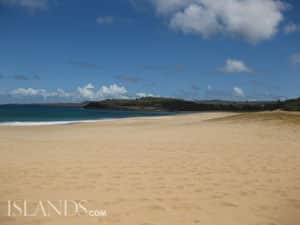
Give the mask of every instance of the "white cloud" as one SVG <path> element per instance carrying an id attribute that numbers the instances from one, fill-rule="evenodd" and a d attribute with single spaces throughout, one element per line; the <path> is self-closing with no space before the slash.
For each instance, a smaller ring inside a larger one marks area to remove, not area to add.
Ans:
<path id="1" fill-rule="evenodd" d="M 29 96 L 45 96 L 47 93 L 48 92 L 44 89 L 25 88 L 20 88 L 16 89 L 12 91 L 11 90 L 11 95 L 24 97 Z"/>
<path id="2" fill-rule="evenodd" d="M 243 89 L 242 89 L 239 87 L 234 87 L 233 90 L 232 94 L 234 95 L 232 96 L 239 97 L 245 97 L 245 93 L 244 93 Z"/>
<path id="3" fill-rule="evenodd" d="M 31 10 L 42 9 L 46 9 L 48 6 L 48 0 L 0 0 L 0 5 L 14 6 L 26 8 Z"/>
<path id="4" fill-rule="evenodd" d="M 96 22 L 99 24 L 104 25 L 111 24 L 115 22 L 115 18 L 112 16 L 100 16 L 96 18 Z"/>
<path id="5" fill-rule="evenodd" d="M 66 92 L 62 89 L 59 88 L 55 91 L 57 92 L 53 92 L 56 97 L 63 98 L 72 98 L 73 94 L 71 93 Z"/>
<path id="6" fill-rule="evenodd" d="M 226 73 L 240 73 L 244 72 L 247 73 L 252 72 L 252 69 L 247 66 L 243 61 L 239 60 L 232 59 L 228 59 L 225 64 L 225 66 L 220 70 Z"/>
<path id="7" fill-rule="evenodd" d="M 182 8 L 183 7 L 185 7 L 190 4 L 193 3 L 193 0 L 149 0 L 153 2 L 156 7 L 157 11 L 161 14 L 164 14 L 173 12 L 178 10 Z"/>
<path id="8" fill-rule="evenodd" d="M 125 97 L 124 95 L 128 92 L 126 88 L 122 86 L 118 86 L 117 84 L 113 84 L 109 86 L 102 86 L 98 92 L 98 96 L 105 97 L 110 97 L 114 98 L 119 97 Z"/>
<path id="9" fill-rule="evenodd" d="M 20 98 L 32 97 L 51 98 L 49 97 L 58 98 L 69 98 L 74 97 L 74 93 L 70 93 L 66 92 L 62 89 L 58 89 L 55 91 L 48 91 L 45 89 L 24 88 L 18 88 L 9 92 L 9 94 L 10 96 Z"/>
<path id="10" fill-rule="evenodd" d="M 291 62 L 295 65 L 300 64 L 300 53 L 296 53 L 292 55 L 291 58 Z"/>
<path id="11" fill-rule="evenodd" d="M 287 24 L 284 28 L 284 32 L 287 34 L 293 33 L 296 32 L 300 32 L 300 25 L 298 24 L 292 23 Z"/>
<path id="12" fill-rule="evenodd" d="M 80 98 L 89 99 L 93 99 L 97 97 L 94 91 L 94 87 L 95 88 L 93 84 L 90 83 L 88 84 L 83 87 L 78 87 L 77 90 L 79 94 Z"/>
<path id="13" fill-rule="evenodd" d="M 218 23 L 218 19 L 215 13 L 200 6 L 196 4 L 191 4 L 182 12 L 178 12 L 174 14 L 174 15 L 170 21 L 170 26 L 171 28 L 183 31 L 185 33 L 195 33 L 200 34 L 205 37 L 208 37 L 213 34 L 219 32 L 222 28 L 220 24 Z"/>
<path id="14" fill-rule="evenodd" d="M 279 25 L 284 19 L 283 11 L 287 8 L 287 4 L 285 4 L 280 0 L 220 0 L 216 1 L 210 0 L 150 0 L 155 6 L 158 13 L 164 16 L 168 19 L 171 28 L 186 33 L 193 33 L 198 34 L 204 37 L 208 37 L 218 33 L 223 33 L 241 37 L 254 44 L 266 40 L 270 39 L 277 33 Z"/>
<path id="15" fill-rule="evenodd" d="M 154 97 L 154 95 L 149 93 L 139 92 L 140 93 L 136 93 L 136 96 L 139 98 L 150 97 Z"/>
<path id="16" fill-rule="evenodd" d="M 95 86 L 91 83 L 90 83 L 86 85 L 87 86 L 77 88 L 77 97 L 81 99 L 95 100 L 99 99 L 108 98 L 124 98 L 128 97 L 124 95 L 128 94 L 126 93 L 128 92 L 126 88 L 122 86 L 118 86 L 117 84 L 113 84 L 108 86 L 102 86 L 98 89 L 100 90 L 95 90 Z"/>

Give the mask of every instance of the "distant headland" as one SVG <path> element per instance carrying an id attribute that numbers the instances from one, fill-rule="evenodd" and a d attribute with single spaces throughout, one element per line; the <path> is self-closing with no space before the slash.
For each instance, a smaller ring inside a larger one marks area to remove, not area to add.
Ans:
<path id="1" fill-rule="evenodd" d="M 237 101 L 209 100 L 190 101 L 181 99 L 170 98 L 152 97 L 143 97 L 145 98 L 133 99 L 112 99 L 100 101 L 86 102 L 82 107 L 89 109 L 102 109 L 125 110 L 132 110 L 155 111 L 233 111 L 240 112 L 275 110 L 300 111 L 300 98 L 296 99 L 292 99 L 283 101 L 245 101 L 241 102 Z"/>

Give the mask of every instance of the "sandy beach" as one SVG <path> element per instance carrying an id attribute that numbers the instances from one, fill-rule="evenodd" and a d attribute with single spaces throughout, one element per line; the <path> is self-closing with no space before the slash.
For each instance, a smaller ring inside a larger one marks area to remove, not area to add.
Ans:
<path id="1" fill-rule="evenodd" d="M 0 225 L 91 225 L 95 224 L 114 225 L 277 225 L 300 225 L 300 132 L 299 113 L 266 112 L 253 114 L 205 113 L 149 118 L 140 118 L 71 125 L 23 127 L 0 127 L 0 211 Z M 7 217 L 7 201 L 21 199 L 36 201 L 43 200 L 88 200 L 94 208 L 107 210 L 107 217 L 72 216 L 68 217 Z"/>

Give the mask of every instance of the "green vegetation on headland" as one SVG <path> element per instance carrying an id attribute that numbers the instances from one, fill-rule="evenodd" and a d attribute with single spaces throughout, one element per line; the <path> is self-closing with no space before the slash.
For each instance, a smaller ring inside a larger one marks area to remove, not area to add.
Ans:
<path id="1" fill-rule="evenodd" d="M 282 108 L 280 109 L 284 110 L 289 111 L 300 111 L 300 98 L 296 99 L 291 99 L 284 102 L 283 101 Z"/>
<path id="2" fill-rule="evenodd" d="M 209 121 L 215 122 L 217 121 L 222 122 L 220 121 L 227 122 L 232 122 L 237 123 L 244 122 L 242 123 L 248 122 L 252 123 L 253 122 L 270 122 L 274 123 L 275 122 L 288 125 L 291 124 L 296 125 L 300 125 L 300 115 L 297 111 L 296 113 L 286 111 L 278 110 L 276 111 L 269 111 L 249 113 L 240 113 L 229 116 L 225 116 L 220 118 L 216 118 L 208 120 Z"/>
<path id="3" fill-rule="evenodd" d="M 291 100 L 281 101 L 246 101 L 242 102 L 232 101 L 211 100 L 201 101 L 190 101 L 178 99 L 169 98 L 151 97 L 144 97 L 146 98 L 132 99 L 112 99 L 100 101 L 90 102 L 84 105 L 84 108 L 91 109 L 101 109 L 124 110 L 129 110 L 164 111 L 235 111 L 240 112 L 275 110 L 300 111 L 300 98 Z"/>

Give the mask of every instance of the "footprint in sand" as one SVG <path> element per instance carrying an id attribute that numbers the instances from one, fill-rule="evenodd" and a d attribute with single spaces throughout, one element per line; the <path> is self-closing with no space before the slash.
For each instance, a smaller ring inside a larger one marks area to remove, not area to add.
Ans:
<path id="1" fill-rule="evenodd" d="M 156 211 L 165 211 L 166 210 L 163 206 L 155 204 L 153 205 L 152 205 L 145 207 L 147 210 Z"/>
<path id="2" fill-rule="evenodd" d="M 288 203 L 289 201 L 293 206 L 294 208 L 299 209 L 300 209 L 300 200 L 294 199 L 288 199 Z"/>
<path id="3" fill-rule="evenodd" d="M 223 203 L 222 201 L 222 205 L 226 207 L 238 207 L 238 205 L 234 203 L 224 201 Z"/>

